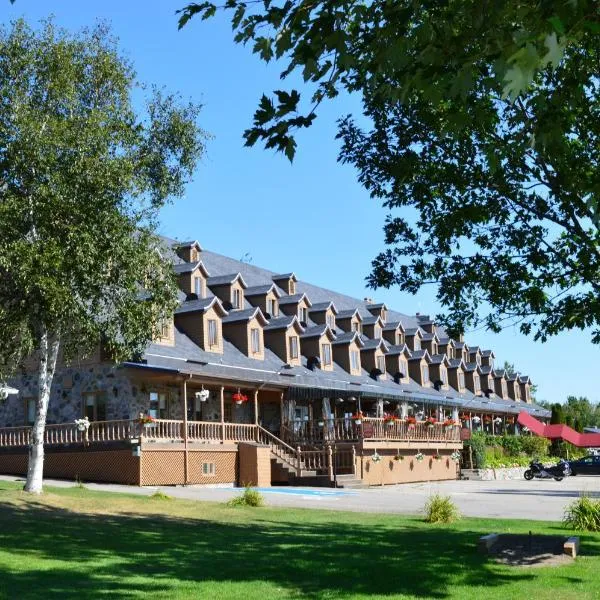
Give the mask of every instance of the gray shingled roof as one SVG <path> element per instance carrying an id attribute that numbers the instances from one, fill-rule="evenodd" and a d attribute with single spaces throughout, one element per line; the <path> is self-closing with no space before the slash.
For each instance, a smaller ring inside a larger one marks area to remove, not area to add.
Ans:
<path id="1" fill-rule="evenodd" d="M 455 359 L 449 359 L 449 367 L 455 369 L 453 368 L 463 367 L 464 365 L 462 359 L 458 359 L 454 358 Z"/>
<path id="2" fill-rule="evenodd" d="M 349 344 L 355 341 L 361 346 L 365 345 L 360 336 L 357 332 L 345 332 L 336 335 L 336 339 L 332 343 L 335 345 Z"/>
<path id="3" fill-rule="evenodd" d="M 426 350 L 414 350 L 411 355 L 410 360 L 419 360 L 425 358 L 430 362 L 431 358 L 428 351 Z"/>
<path id="4" fill-rule="evenodd" d="M 270 278 L 274 281 L 278 281 L 285 280 L 292 278 L 295 282 L 297 279 L 296 275 L 292 272 L 289 273 L 281 274 L 272 274 Z"/>
<path id="5" fill-rule="evenodd" d="M 234 283 L 238 279 L 243 288 L 248 287 L 241 274 L 239 273 L 232 273 L 224 275 L 214 276 L 207 278 L 207 285 L 210 287 L 216 287 L 226 285 L 230 285 Z"/>
<path id="6" fill-rule="evenodd" d="M 357 315 L 360 320 L 362 320 L 362 317 L 358 308 L 353 308 L 355 309 L 351 309 L 338 311 L 337 318 L 341 320 L 342 319 L 346 319 L 351 318 Z"/>
<path id="7" fill-rule="evenodd" d="M 206 310 L 215 304 L 218 304 L 224 313 L 227 314 L 227 312 L 222 306 L 218 298 L 214 297 L 206 298 L 196 299 L 183 302 L 180 306 L 176 308 L 175 313 L 176 314 L 191 312 L 197 312 Z"/>
<path id="8" fill-rule="evenodd" d="M 300 338 L 307 338 L 321 336 L 328 332 L 335 337 L 335 334 L 331 330 L 326 324 L 317 324 L 319 325 L 314 325 L 306 328 L 304 332 L 301 334 Z"/>
<path id="9" fill-rule="evenodd" d="M 278 287 L 273 283 L 269 284 L 249 287 L 245 289 L 244 294 L 246 297 L 250 297 L 262 295 L 265 295 L 271 292 L 275 294 L 277 298 L 280 298 L 282 295 Z"/>
<path id="10" fill-rule="evenodd" d="M 195 271 L 197 268 L 201 268 L 206 278 L 209 274 L 201 260 L 193 263 L 182 263 L 174 265 L 173 268 L 176 273 L 179 274 L 187 273 Z"/>
<path id="11" fill-rule="evenodd" d="M 298 293 L 291 295 L 283 295 L 279 301 L 279 305 L 296 304 L 300 302 L 304 299 L 306 300 L 309 307 L 313 306 L 308 297 L 305 293 Z"/>
<path id="12" fill-rule="evenodd" d="M 503 369 L 497 369 L 493 371 L 494 377 L 499 378 L 506 376 L 506 371 Z"/>
<path id="13" fill-rule="evenodd" d="M 331 308 L 332 312 L 336 315 L 338 312 L 333 302 L 329 301 L 330 302 L 322 302 L 313 304 L 309 310 L 309 314 L 312 312 L 323 312 Z"/>
<path id="14" fill-rule="evenodd" d="M 360 336 L 364 344 L 362 350 L 371 350 L 376 349 L 382 346 L 386 352 L 389 346 L 383 339 L 379 338 L 375 339 L 371 339 L 364 336 Z"/>
<path id="15" fill-rule="evenodd" d="M 486 375 L 488 375 L 492 373 L 492 366 L 480 365 L 480 368 L 481 374 Z"/>
<path id="16" fill-rule="evenodd" d="M 284 316 L 276 318 L 269 320 L 267 325 L 265 325 L 264 330 L 269 330 L 286 329 L 293 325 L 294 321 L 295 321 L 298 327 L 303 331 L 304 329 L 300 324 L 296 316 L 292 315 L 293 316 Z"/>
<path id="17" fill-rule="evenodd" d="M 410 350 L 406 344 L 403 344 L 399 345 L 391 345 L 389 346 L 387 354 L 394 355 L 398 355 L 406 352 L 409 356 L 411 355 L 411 351 Z"/>
<path id="18" fill-rule="evenodd" d="M 267 323 L 267 321 L 263 315 L 261 310 L 257 307 L 253 308 L 240 310 L 234 310 L 230 311 L 228 315 L 222 318 L 222 321 L 224 324 L 236 322 L 247 321 L 257 316 L 262 322 Z"/>

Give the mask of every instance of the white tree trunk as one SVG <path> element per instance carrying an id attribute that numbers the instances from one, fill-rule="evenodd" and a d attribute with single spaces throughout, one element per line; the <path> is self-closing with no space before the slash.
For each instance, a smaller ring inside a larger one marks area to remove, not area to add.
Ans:
<path id="1" fill-rule="evenodd" d="M 28 492 L 38 494 L 42 493 L 43 481 L 44 451 L 44 438 L 50 393 L 60 343 L 58 335 L 54 336 L 51 341 L 47 330 L 42 326 L 40 333 L 39 345 L 38 386 L 38 394 L 35 418 L 32 429 L 29 450 L 29 455 L 27 479 L 24 490 Z"/>

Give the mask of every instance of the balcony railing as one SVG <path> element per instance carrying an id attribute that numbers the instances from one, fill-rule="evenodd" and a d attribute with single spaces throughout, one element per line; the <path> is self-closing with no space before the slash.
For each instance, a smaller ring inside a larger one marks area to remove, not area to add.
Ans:
<path id="1" fill-rule="evenodd" d="M 294 444 L 300 443 L 311 444 L 317 444 L 329 442 L 355 442 L 359 440 L 384 441 L 409 441 L 460 442 L 460 425 L 445 426 L 441 423 L 429 424 L 425 421 L 413 423 L 403 420 L 387 422 L 382 418 L 374 418 L 364 417 L 359 421 L 350 418 L 346 419 L 328 419 L 308 421 L 302 420 L 292 421 L 282 427 L 282 437 L 287 443 Z"/>

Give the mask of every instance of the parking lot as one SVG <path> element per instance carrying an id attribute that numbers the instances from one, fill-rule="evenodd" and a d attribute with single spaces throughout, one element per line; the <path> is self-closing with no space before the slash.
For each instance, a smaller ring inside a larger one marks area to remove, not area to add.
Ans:
<path id="1" fill-rule="evenodd" d="M 463 515 L 467 516 L 545 520 L 560 520 L 567 505 L 583 493 L 600 498 L 600 476 L 578 476 L 567 478 L 560 482 L 552 480 L 524 480 L 483 482 L 479 481 L 455 481 L 427 482 L 354 490 L 336 490 L 328 488 L 301 488 L 279 487 L 261 489 L 268 505 L 387 513 L 418 514 L 431 494 L 438 493 L 451 496 Z M 233 488 L 189 486 L 185 487 L 161 487 L 163 491 L 173 497 L 197 500 L 223 502 L 238 494 L 239 490 Z M 152 494 L 157 487 L 140 488 L 133 486 L 89 483 L 87 487 L 100 490 L 144 494 Z M 73 486 L 73 482 L 47 480 L 46 485 Z M 16 477 L 0 476 L 4 480 L 21 480 Z"/>

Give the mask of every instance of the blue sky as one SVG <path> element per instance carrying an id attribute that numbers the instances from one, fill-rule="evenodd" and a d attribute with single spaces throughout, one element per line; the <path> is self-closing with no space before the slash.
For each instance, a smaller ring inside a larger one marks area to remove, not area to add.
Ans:
<path id="1" fill-rule="evenodd" d="M 195 238 L 206 248 L 236 258 L 249 256 L 254 264 L 282 272 L 293 271 L 302 279 L 361 298 L 367 295 L 405 313 L 440 313 L 433 288 L 413 296 L 394 290 L 367 290 L 364 283 L 372 259 L 383 247 L 384 210 L 358 185 L 353 168 L 337 164 L 336 117 L 360 111 L 356 98 L 341 98 L 323 108 L 314 126 L 299 136 L 299 151 L 292 166 L 284 157 L 258 147 L 251 149 L 243 148 L 242 133 L 249 124 L 261 93 L 291 85 L 278 82 L 279 66 L 261 64 L 248 49 L 233 44 L 229 23 L 224 20 L 193 21 L 178 33 L 175 12 L 186 0 L 130 0 L 91 2 L 35 0 L 17 0 L 14 5 L 2 0 L 3 22 L 22 16 L 34 22 L 53 13 L 58 25 L 77 30 L 99 18 L 109 20 L 124 52 L 134 64 L 140 80 L 167 88 L 204 105 L 200 120 L 203 127 L 213 136 L 186 196 L 164 210 L 160 233 L 182 239 Z M 500 363 L 507 359 L 539 385 L 538 399 L 563 402 L 568 395 L 584 395 L 597 402 L 600 394 L 590 375 L 600 354 L 585 332 L 567 332 L 541 345 L 510 328 L 497 335 L 480 330 L 466 335 L 467 343 L 493 349 Z"/>

